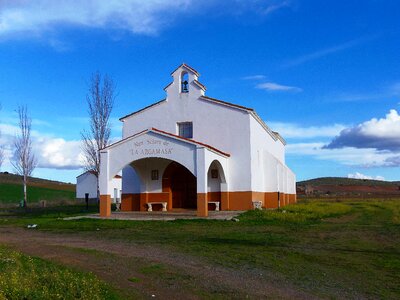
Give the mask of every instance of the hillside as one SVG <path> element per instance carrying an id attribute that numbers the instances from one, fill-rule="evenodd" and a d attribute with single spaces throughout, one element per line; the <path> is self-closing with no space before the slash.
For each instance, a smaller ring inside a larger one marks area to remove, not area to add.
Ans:
<path id="1" fill-rule="evenodd" d="M 28 181 L 28 202 L 31 203 L 39 202 L 41 200 L 52 201 L 75 200 L 75 184 L 73 184 L 43 179 L 32 177 L 30 177 Z M 0 203 L 4 204 L 9 203 L 18 203 L 23 197 L 22 180 L 21 176 L 5 172 L 0 174 Z"/>
<path id="2" fill-rule="evenodd" d="M 357 179 L 337 177 L 326 177 L 322 178 L 318 178 L 305 181 L 301 181 L 297 183 L 297 195 L 318 196 L 372 196 L 370 197 L 379 196 L 400 196 L 400 182 L 398 181 L 391 182 L 387 181 L 372 180 L 366 179 Z"/>

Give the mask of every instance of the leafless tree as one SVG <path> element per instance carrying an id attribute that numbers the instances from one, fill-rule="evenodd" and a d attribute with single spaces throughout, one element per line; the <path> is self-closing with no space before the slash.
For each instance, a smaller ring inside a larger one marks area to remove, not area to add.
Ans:
<path id="1" fill-rule="evenodd" d="M 90 130 L 81 132 L 82 140 L 82 149 L 84 153 L 84 167 L 86 171 L 94 171 L 97 178 L 97 196 L 99 200 L 99 182 L 98 178 L 100 171 L 100 150 L 106 147 L 108 144 L 111 132 L 110 117 L 114 105 L 115 95 L 115 85 L 112 79 L 106 75 L 102 78 L 101 73 L 97 72 L 92 75 L 89 86 L 89 90 L 86 98 L 88 106 L 88 111 L 90 122 Z"/>
<path id="2" fill-rule="evenodd" d="M 2 165 L 2 164 L 4 161 L 4 151 L 2 145 L 0 145 L 0 170 Z M 0 111 L 2 107 L 0 103 Z M 0 139 L 1 137 L 1 130 L 0 132 Z"/>
<path id="3" fill-rule="evenodd" d="M 31 125 L 32 121 L 28 114 L 28 110 L 26 106 L 19 106 L 17 111 L 19 118 L 19 126 L 20 132 L 16 136 L 14 140 L 14 156 L 11 162 L 17 173 L 23 177 L 24 203 L 24 207 L 27 208 L 27 187 L 28 177 L 31 175 L 37 164 L 35 156 L 32 149 L 31 129 Z"/>

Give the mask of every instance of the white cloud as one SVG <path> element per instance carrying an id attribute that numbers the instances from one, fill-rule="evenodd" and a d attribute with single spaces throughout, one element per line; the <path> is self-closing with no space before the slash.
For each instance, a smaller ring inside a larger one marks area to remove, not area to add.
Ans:
<path id="1" fill-rule="evenodd" d="M 385 179 L 384 177 L 377 175 L 379 176 L 375 176 L 375 177 L 362 174 L 362 173 L 357 172 L 353 174 L 348 174 L 348 178 L 357 179 L 368 179 L 379 180 L 384 181 Z"/>
<path id="2" fill-rule="evenodd" d="M 385 118 L 380 119 L 374 118 L 361 124 L 360 129 L 361 133 L 368 135 L 379 137 L 390 138 L 400 138 L 400 116 L 396 110 L 392 109 L 388 113 Z"/>
<path id="3" fill-rule="evenodd" d="M 283 85 L 276 83 L 271 82 L 267 82 L 265 83 L 261 83 L 257 85 L 256 84 L 256 88 L 265 90 L 270 91 L 275 91 L 296 92 L 301 92 L 302 90 L 302 89 L 297 87 L 291 86 Z"/>
<path id="4" fill-rule="evenodd" d="M 32 130 L 33 147 L 38 163 L 39 168 L 70 169 L 78 169 L 82 167 L 82 154 L 79 140 L 68 140 L 43 134 L 37 131 Z M 3 124 L 0 124 L 1 135 L 0 138 L 0 146 L 4 147 L 5 156 L 4 167 L 12 170 L 10 162 L 13 156 L 13 152 L 12 147 L 15 135 L 19 132 L 19 128 L 12 124 Z"/>
<path id="5" fill-rule="evenodd" d="M 332 149 L 345 147 L 368 148 L 374 148 L 379 150 L 400 151 L 400 116 L 396 110 L 392 109 L 384 118 L 376 119 L 378 118 L 373 118 L 354 127 L 347 128 L 341 131 L 339 135 L 330 143 L 325 147 Z"/>
<path id="6" fill-rule="evenodd" d="M 311 156 L 321 160 L 330 160 L 344 165 L 365 167 L 369 168 L 374 167 L 395 167 L 395 160 L 398 156 L 398 154 L 387 151 L 381 151 L 371 148 L 364 148 L 360 149 L 352 147 L 347 147 L 336 149 L 328 149 L 323 147 L 325 143 L 321 142 L 313 142 L 311 143 L 298 143 L 288 144 L 286 147 L 287 154 L 293 156 Z"/>
<path id="7" fill-rule="evenodd" d="M 190 9 L 194 2 L 193 0 L 175 0 L 171 1 L 153 0 L 120 0 L 106 1 L 100 0 L 84 1 L 78 0 L 64 1 L 42 0 L 37 0 L 33 1 L 6 1 L 0 7 L 0 35 L 3 35 L 22 32 L 29 32 L 37 34 L 53 29 L 57 25 L 71 25 L 96 28 L 104 28 L 104 27 L 124 29 L 136 33 L 152 34 L 168 23 L 168 16 Z"/>
<path id="8" fill-rule="evenodd" d="M 43 168 L 66 169 L 80 169 L 83 165 L 83 158 L 81 150 L 81 142 L 78 140 L 73 140 L 67 141 L 61 138 L 56 138 L 42 137 L 34 140 L 34 147 L 38 162 L 38 167 Z"/>
<path id="9" fill-rule="evenodd" d="M 271 0 L 265 1 L 236 0 L 228 3 L 221 0 L 209 0 L 205 1 L 185 0 L 111 0 L 107 1 L 97 0 L 84 1 L 80 0 L 59 1 L 49 0 L 21 0 L 7 1 L 1 0 L 0 5 L 0 36 L 12 38 L 19 34 L 39 36 L 45 32 L 50 32 L 60 26 L 75 26 L 93 28 L 122 29 L 137 34 L 155 34 L 175 21 L 176 17 L 181 14 L 205 13 L 213 10 L 225 13 L 233 13 L 253 11 L 261 15 L 268 15 L 279 9 L 290 6 L 290 1 Z M 67 45 L 61 41 L 53 38 L 49 41 L 57 48 L 62 50 L 69 49 Z"/>
<path id="10" fill-rule="evenodd" d="M 338 135 L 342 130 L 346 128 L 346 125 L 337 124 L 326 126 L 317 126 L 303 127 L 300 125 L 292 123 L 272 122 L 266 122 L 271 129 L 278 132 L 285 138 L 299 138 L 303 139 L 321 137 L 330 137 L 332 138 Z"/>

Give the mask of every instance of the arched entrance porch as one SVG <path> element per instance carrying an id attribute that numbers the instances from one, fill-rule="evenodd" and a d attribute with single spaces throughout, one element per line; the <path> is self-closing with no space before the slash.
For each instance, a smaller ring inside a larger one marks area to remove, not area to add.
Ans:
<path id="1" fill-rule="evenodd" d="M 146 211 L 148 208 L 148 203 L 159 203 L 152 205 L 152 211 L 161 211 L 162 209 L 160 202 L 166 202 L 168 211 L 175 209 L 197 209 L 197 180 L 193 173 L 181 164 L 175 161 L 163 158 L 152 157 L 138 160 L 131 163 L 124 167 L 122 171 L 122 211 Z"/>
<path id="2" fill-rule="evenodd" d="M 140 185 L 130 185 L 133 187 L 124 198 L 139 204 L 139 211 L 147 210 L 149 202 L 161 202 L 164 207 L 166 201 L 168 210 L 175 208 L 197 208 L 197 215 L 204 217 L 208 216 L 207 193 L 207 169 L 214 160 L 218 160 L 224 171 L 227 167 L 228 159 L 230 155 L 205 144 L 182 138 L 171 133 L 158 130 L 153 128 L 140 132 L 115 143 L 103 149 L 100 153 L 101 161 L 99 183 L 100 181 L 100 216 L 109 217 L 111 213 L 111 179 L 122 169 L 128 167 L 136 172 L 137 177 L 141 181 Z M 226 183 L 221 183 L 221 207 L 224 208 L 223 193 L 227 194 Z M 164 174 L 170 162 L 176 162 L 181 168 L 172 167 Z M 124 193 L 124 186 L 128 186 L 123 171 L 123 195 Z M 132 209 L 138 205 L 121 205 L 125 208 L 131 207 Z M 170 161 L 162 167 L 159 161 Z M 197 197 L 193 197 L 193 190 L 197 192 Z M 170 178 L 169 184 L 165 178 Z M 163 187 L 163 176 L 165 180 Z M 193 200 L 197 198 L 197 203 Z M 136 177 L 132 174 L 131 178 Z"/>

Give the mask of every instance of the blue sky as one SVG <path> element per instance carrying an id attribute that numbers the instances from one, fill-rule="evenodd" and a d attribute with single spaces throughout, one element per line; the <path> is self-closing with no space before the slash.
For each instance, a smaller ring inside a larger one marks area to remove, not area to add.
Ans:
<path id="1" fill-rule="evenodd" d="M 238 0 L 228 1 L 206 0 L 175 0 L 53 1 L 49 0 L 21 1 L 0 1 L 0 127 L 2 134 L 0 140 L 7 157 L 1 170 L 13 171 L 8 160 L 13 155 L 10 145 L 16 129 L 16 106 L 26 103 L 33 119 L 34 136 L 39 164 L 34 176 L 74 182 L 81 170 L 79 162 L 80 132 L 88 126 L 85 97 L 89 78 L 97 70 L 112 76 L 117 84 L 118 95 L 113 115 L 113 138 L 121 137 L 121 127 L 118 118 L 165 97 L 163 89 L 171 80 L 169 73 L 184 61 L 202 74 L 200 81 L 207 86 L 207 95 L 254 108 L 273 130 L 279 131 L 288 142 L 286 160 L 300 180 L 323 176 L 344 176 L 400 180 L 400 18 L 400 1 L 373 1 Z"/>

